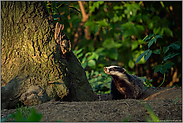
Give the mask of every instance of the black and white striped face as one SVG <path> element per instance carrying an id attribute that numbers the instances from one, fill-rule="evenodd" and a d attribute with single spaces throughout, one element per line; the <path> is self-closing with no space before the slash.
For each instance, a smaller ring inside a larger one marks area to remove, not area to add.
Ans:
<path id="1" fill-rule="evenodd" d="M 123 75 L 126 71 L 125 69 L 120 67 L 121 66 L 111 66 L 107 67 L 104 67 L 104 71 L 106 74 L 119 76 Z"/>

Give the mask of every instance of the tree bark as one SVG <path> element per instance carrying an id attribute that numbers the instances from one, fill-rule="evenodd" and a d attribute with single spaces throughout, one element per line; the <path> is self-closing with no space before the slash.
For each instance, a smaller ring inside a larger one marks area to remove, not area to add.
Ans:
<path id="1" fill-rule="evenodd" d="M 60 45 L 55 41 L 54 36 L 54 30 L 55 26 L 53 22 L 52 23 L 52 18 L 47 12 L 44 2 L 6 2 L 4 1 L 0 3 L 2 7 L 1 12 L 1 87 L 1 96 L 2 102 L 1 104 L 2 108 L 10 108 L 15 106 L 20 100 L 26 105 L 38 104 L 43 103 L 52 99 L 58 100 L 59 99 L 63 100 L 76 101 L 89 101 L 96 100 L 97 96 L 92 90 L 91 86 L 87 80 L 85 72 L 81 66 L 81 65 L 75 56 L 71 51 L 64 55 L 63 50 L 59 49 Z"/>

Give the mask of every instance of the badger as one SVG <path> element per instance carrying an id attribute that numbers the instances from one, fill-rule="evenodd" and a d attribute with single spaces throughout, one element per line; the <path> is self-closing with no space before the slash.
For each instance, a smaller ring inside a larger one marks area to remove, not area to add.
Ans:
<path id="1" fill-rule="evenodd" d="M 108 74 L 112 76 L 111 89 L 112 100 L 113 99 L 137 99 L 142 93 L 144 89 L 144 85 L 143 80 L 134 75 L 128 74 L 125 69 L 120 67 L 121 66 L 110 66 L 108 67 L 104 67 L 104 71 L 107 75 Z"/>

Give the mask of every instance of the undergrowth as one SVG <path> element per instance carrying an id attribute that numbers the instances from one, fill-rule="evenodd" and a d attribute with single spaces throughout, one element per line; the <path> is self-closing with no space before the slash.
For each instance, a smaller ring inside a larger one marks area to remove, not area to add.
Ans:
<path id="1" fill-rule="evenodd" d="M 16 112 L 14 113 L 12 113 L 5 118 L 3 118 L 2 117 L 1 122 L 9 121 L 9 119 L 13 119 L 13 121 L 18 122 L 37 122 L 41 121 L 42 115 L 41 113 L 37 113 L 35 109 L 36 108 L 28 107 L 23 107 L 23 105 L 21 105 L 21 108 L 18 103 L 18 106 L 16 108 Z"/>

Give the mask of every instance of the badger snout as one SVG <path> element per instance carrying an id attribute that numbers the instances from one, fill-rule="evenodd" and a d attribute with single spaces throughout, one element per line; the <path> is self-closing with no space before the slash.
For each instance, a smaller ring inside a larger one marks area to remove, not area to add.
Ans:
<path id="1" fill-rule="evenodd" d="M 104 72 L 107 74 L 109 74 L 109 71 L 107 67 L 104 67 Z"/>

